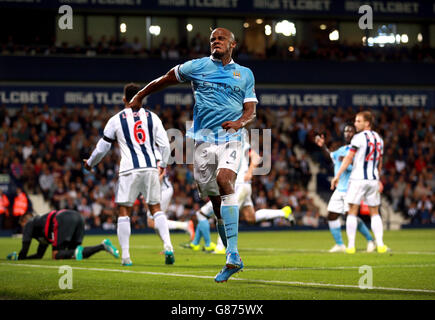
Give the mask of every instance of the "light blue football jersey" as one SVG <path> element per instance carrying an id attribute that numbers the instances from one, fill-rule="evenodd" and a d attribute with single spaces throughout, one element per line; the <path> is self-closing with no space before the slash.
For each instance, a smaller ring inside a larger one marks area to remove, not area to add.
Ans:
<path id="1" fill-rule="evenodd" d="M 239 119 L 243 113 L 243 104 L 246 102 L 253 102 L 258 103 L 254 89 L 255 83 L 254 77 L 252 71 L 248 68 L 239 65 L 232 60 L 228 65 L 223 66 L 221 61 L 210 56 L 199 59 L 194 59 L 177 66 L 174 71 L 179 82 L 190 81 L 192 85 L 195 101 L 193 112 L 193 127 L 187 132 L 187 136 L 196 140 L 215 143 L 238 140 L 241 141 L 241 129 L 234 133 L 229 133 L 222 129 L 221 124 L 226 121 L 234 121 Z"/>
<path id="2" fill-rule="evenodd" d="M 338 172 L 344 158 L 348 153 L 350 149 L 350 145 L 346 145 L 341 147 L 335 151 L 330 153 L 331 159 L 333 160 L 334 166 L 334 174 L 335 176 Z M 347 191 L 349 178 L 352 170 L 352 165 L 351 163 L 345 171 L 344 171 L 340 177 L 339 182 L 337 188 L 337 190 L 341 192 L 345 192 Z"/>

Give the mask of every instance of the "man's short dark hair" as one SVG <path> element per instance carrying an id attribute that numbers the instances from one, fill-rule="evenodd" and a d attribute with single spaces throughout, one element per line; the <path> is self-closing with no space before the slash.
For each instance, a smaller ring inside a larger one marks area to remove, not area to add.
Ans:
<path id="1" fill-rule="evenodd" d="M 140 86 L 134 83 L 130 83 L 124 86 L 124 95 L 128 103 L 140 90 Z"/>
<path id="2" fill-rule="evenodd" d="M 350 127 L 354 130 L 352 131 L 356 131 L 354 124 L 353 124 L 349 122 L 347 123 L 346 123 L 343 129 L 345 129 L 346 127 Z"/>

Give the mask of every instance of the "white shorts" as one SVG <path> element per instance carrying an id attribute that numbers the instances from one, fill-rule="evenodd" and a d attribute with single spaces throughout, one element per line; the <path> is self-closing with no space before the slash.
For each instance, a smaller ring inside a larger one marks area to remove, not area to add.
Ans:
<path id="1" fill-rule="evenodd" d="M 204 198 L 208 196 L 216 196 L 220 195 L 218 185 L 216 180 L 217 172 L 223 168 L 229 169 L 237 174 L 240 164 L 242 153 L 242 145 L 240 141 L 230 141 L 230 142 L 219 144 L 213 144 L 206 142 L 195 144 L 194 157 L 194 177 L 199 189 L 200 196 Z"/>
<path id="2" fill-rule="evenodd" d="M 235 187 L 235 193 L 237 198 L 239 209 L 242 209 L 243 207 L 250 206 L 254 207 L 253 202 L 251 197 L 252 195 L 252 188 L 251 184 L 247 183 L 242 183 L 244 184 L 236 184 Z"/>
<path id="3" fill-rule="evenodd" d="M 119 205 L 130 207 L 132 207 L 139 194 L 141 193 L 146 203 L 152 205 L 160 203 L 161 197 L 159 176 L 157 169 L 149 169 L 144 171 L 133 171 L 127 174 L 119 176 L 116 191 L 115 202 Z"/>
<path id="4" fill-rule="evenodd" d="M 348 212 L 349 208 L 348 204 L 345 200 L 346 196 L 346 192 L 339 191 L 336 189 L 333 193 L 330 199 L 328 204 L 327 211 L 330 212 L 341 214 Z"/>
<path id="5" fill-rule="evenodd" d="M 350 204 L 360 205 L 362 200 L 370 207 L 380 206 L 381 200 L 379 189 L 379 180 L 349 180 L 348 190 L 346 194 L 346 202 Z"/>

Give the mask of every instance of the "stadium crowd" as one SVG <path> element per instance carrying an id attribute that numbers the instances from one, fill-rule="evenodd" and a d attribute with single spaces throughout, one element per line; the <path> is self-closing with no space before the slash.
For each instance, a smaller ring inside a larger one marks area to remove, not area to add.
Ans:
<path id="1" fill-rule="evenodd" d="M 130 42 L 123 38 L 108 37 L 104 36 L 97 40 L 88 35 L 83 45 L 73 45 L 67 42 L 60 42 L 54 38 L 48 43 L 42 43 L 38 36 L 32 42 L 24 44 L 10 36 L 0 44 L 0 54 L 39 55 L 65 55 L 102 56 L 115 55 L 113 56 L 132 55 L 144 58 L 169 59 L 173 60 L 198 58 L 209 54 L 209 39 L 198 34 L 189 41 L 185 39 L 177 42 L 174 38 L 170 39 L 163 37 L 159 45 L 147 50 L 144 42 L 136 37 Z M 249 52 L 243 41 L 238 41 L 239 45 L 234 52 L 234 58 L 238 60 L 260 60 L 264 59 L 281 60 L 327 60 L 331 61 L 400 62 L 414 61 L 430 63 L 435 63 L 435 49 L 426 45 L 404 46 L 387 45 L 383 47 L 375 46 L 371 47 L 360 44 L 341 42 L 319 41 L 312 45 L 301 43 L 290 46 L 287 44 L 276 42 L 258 52 Z"/>
<path id="2" fill-rule="evenodd" d="M 1 106 L 0 151 L 0 173 L 10 174 L 18 186 L 22 186 L 27 193 L 40 193 L 55 209 L 66 208 L 79 210 L 85 218 L 87 228 L 113 229 L 116 213 L 114 194 L 118 164 L 119 150 L 116 146 L 107 157 L 90 173 L 82 167 L 82 159 L 88 158 L 93 148 L 100 137 L 105 124 L 111 115 L 119 111 L 118 106 L 111 110 L 106 107 L 98 109 L 91 105 L 84 110 L 61 108 L 52 108 L 46 105 L 42 108 L 25 106 L 13 113 L 5 106 Z M 318 210 L 307 196 L 306 189 L 309 178 L 309 172 L 306 160 L 297 158 L 294 153 L 292 142 L 283 136 L 279 138 L 281 133 L 278 129 L 274 133 L 273 160 L 274 166 L 269 176 L 257 178 L 254 189 L 254 199 L 258 208 L 280 208 L 291 202 L 302 221 L 306 213 L 314 218 L 305 220 L 318 224 Z M 168 210 L 169 215 L 176 220 L 189 219 L 203 204 L 194 185 L 192 165 L 174 165 L 167 170 L 174 187 L 173 200 Z M 166 129 L 175 128 L 185 131 L 186 123 L 191 117 L 192 110 L 190 106 L 163 109 L 158 106 L 154 110 L 163 117 Z M 132 220 L 134 228 L 142 228 L 146 226 L 146 207 L 138 200 L 134 207 Z M 258 124 L 265 128 L 270 127 L 274 120 L 270 118 L 265 111 L 259 111 Z M 8 195 L 11 200 L 8 208 L 12 211 L 13 195 Z M 282 220 L 275 223 L 284 224 L 289 222 Z"/>
<path id="3" fill-rule="evenodd" d="M 9 109 L 3 105 L 0 109 L 0 172 L 11 175 L 16 184 L 28 194 L 41 194 L 55 209 L 66 208 L 78 210 L 85 218 L 87 228 L 115 229 L 116 207 L 114 200 L 119 154 L 119 150 L 116 145 L 112 150 L 91 173 L 82 167 L 82 159 L 87 159 L 101 135 L 107 120 L 121 109 L 108 107 L 96 108 L 91 104 L 85 109 L 48 106 L 40 107 L 23 105 L 20 110 Z M 314 136 L 319 132 L 325 133 L 328 145 L 332 150 L 341 144 L 343 126 L 348 122 L 352 122 L 354 111 L 346 108 L 300 108 L 292 107 L 276 109 L 263 106 L 257 110 L 256 128 L 272 128 L 272 169 L 268 175 L 254 177 L 252 184 L 255 209 L 270 208 L 280 208 L 288 204 L 292 206 L 298 225 L 318 227 L 327 223 L 306 191 L 311 177 L 308 156 L 317 161 L 325 168 L 333 168 L 320 155 L 320 150 L 314 143 Z M 414 223 L 435 223 L 435 210 L 433 206 L 435 198 L 435 178 L 433 165 L 435 153 L 434 133 L 435 115 L 434 110 L 385 108 L 376 112 L 376 127 L 384 138 L 386 149 L 382 179 L 385 186 L 384 192 L 396 211 L 400 211 Z M 171 218 L 177 220 L 188 220 L 203 203 L 199 197 L 194 183 L 192 165 L 174 164 L 167 170 L 174 187 L 174 194 L 168 213 Z M 185 132 L 186 123 L 192 116 L 192 106 L 178 106 L 170 109 L 157 106 L 153 110 L 162 117 L 166 129 L 175 128 Z M 133 228 L 146 228 L 146 208 L 139 199 L 134 206 L 132 218 Z M 8 194 L 9 205 L 5 207 L 10 215 L 13 210 L 15 194 Z M 261 225 L 290 225 L 286 219 L 278 219 Z"/>

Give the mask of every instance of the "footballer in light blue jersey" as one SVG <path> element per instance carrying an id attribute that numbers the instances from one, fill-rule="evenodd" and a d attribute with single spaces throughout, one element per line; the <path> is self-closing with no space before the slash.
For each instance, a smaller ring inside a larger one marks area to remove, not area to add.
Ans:
<path id="1" fill-rule="evenodd" d="M 330 153 L 331 158 L 334 164 L 334 176 L 338 171 L 342 163 L 342 161 L 347 154 L 350 148 L 350 145 L 346 145 L 341 147 L 335 151 Z M 341 192 L 346 192 L 348 187 L 348 183 L 351 171 L 352 171 L 352 165 L 349 165 L 349 166 L 341 175 L 339 183 L 337 187 L 337 190 Z"/>
<path id="2" fill-rule="evenodd" d="M 193 126 L 187 134 L 195 140 L 194 155 L 194 177 L 202 197 L 208 196 L 213 204 L 214 212 L 217 218 L 217 229 L 226 247 L 226 264 L 215 278 L 215 282 L 225 282 L 234 274 L 242 270 L 244 266 L 238 252 L 238 230 L 239 214 L 237 197 L 235 193 L 234 186 L 242 154 L 241 129 L 248 125 L 255 117 L 255 110 L 257 101 L 254 88 L 255 81 L 252 72 L 247 68 L 235 63 L 232 58 L 232 52 L 236 45 L 234 34 L 230 30 L 223 28 L 216 28 L 210 34 L 210 46 L 211 56 L 199 59 L 191 60 L 176 66 L 164 75 L 152 81 L 135 95 L 128 105 L 133 108 L 139 108 L 144 98 L 150 94 L 180 82 L 190 81 L 193 87 L 195 102 L 193 114 Z"/>
<path id="3" fill-rule="evenodd" d="M 224 130 L 221 125 L 226 121 L 236 121 L 243 115 L 243 103 L 250 102 L 258 103 L 255 93 L 254 86 L 255 82 L 254 77 L 250 69 L 239 65 L 232 60 L 228 64 L 224 66 L 220 60 L 211 56 L 198 59 L 194 59 L 177 66 L 175 69 L 175 73 L 179 82 L 190 81 L 194 92 L 195 102 L 193 113 L 193 126 L 187 133 L 189 137 L 199 141 L 204 141 L 213 143 L 218 142 L 224 142 L 234 140 L 241 140 L 241 129 L 234 133 L 229 133 Z"/>

